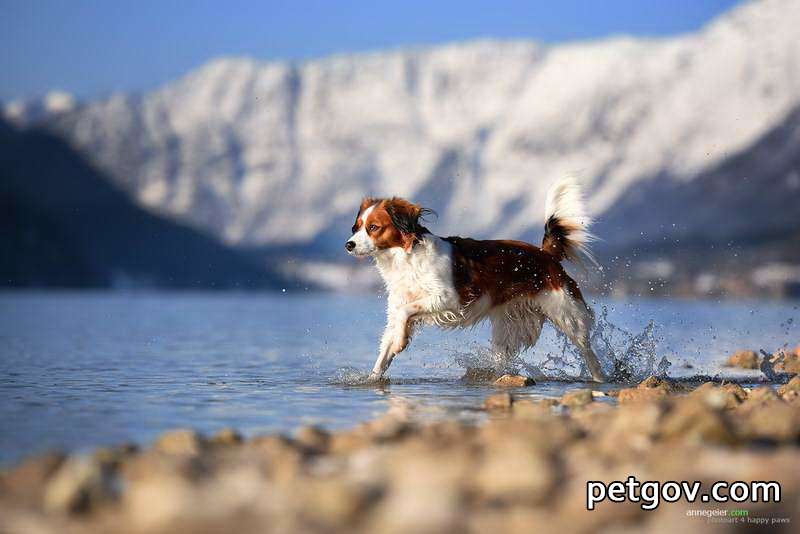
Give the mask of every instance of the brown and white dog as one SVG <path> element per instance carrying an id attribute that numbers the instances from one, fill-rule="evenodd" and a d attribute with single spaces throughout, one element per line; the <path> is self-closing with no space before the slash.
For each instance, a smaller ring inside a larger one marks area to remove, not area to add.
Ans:
<path id="1" fill-rule="evenodd" d="M 603 371 L 588 341 L 595 316 L 583 298 L 578 286 L 560 264 L 564 259 L 577 260 L 581 254 L 592 259 L 587 247 L 593 236 L 587 231 L 591 220 L 587 216 L 579 187 L 567 179 L 555 184 L 547 193 L 544 236 L 541 248 L 521 241 L 503 240 L 477 240 L 459 237 L 438 237 L 430 233 L 419 221 L 431 211 L 403 199 L 364 198 L 345 249 L 353 256 L 370 256 L 374 258 L 388 290 L 387 325 L 380 344 L 379 355 L 370 376 L 372 380 L 380 379 L 395 356 L 407 347 L 414 327 L 422 322 L 448 328 L 471 326 L 488 318 L 492 322 L 492 351 L 507 361 L 536 343 L 546 318 L 580 349 L 593 380 L 604 381 Z"/>

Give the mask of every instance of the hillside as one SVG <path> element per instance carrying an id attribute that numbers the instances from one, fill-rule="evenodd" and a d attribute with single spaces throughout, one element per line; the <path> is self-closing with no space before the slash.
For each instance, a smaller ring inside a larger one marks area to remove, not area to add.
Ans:
<path id="1" fill-rule="evenodd" d="M 0 242 L 0 286 L 216 288 L 255 287 L 275 287 L 280 281 L 278 277 L 269 275 L 239 253 L 228 249 L 194 230 L 147 212 L 131 203 L 129 198 L 58 138 L 39 132 L 20 132 L 0 120 L 0 228 L 4 237 Z"/>
<path id="2" fill-rule="evenodd" d="M 800 223 L 800 210 L 788 208 L 800 199 L 798 189 L 792 186 L 799 148 L 795 138 L 787 138 L 779 146 L 769 141 L 796 122 L 800 101 L 800 2 L 793 0 L 758 0 L 744 3 L 694 33 L 663 39 L 614 38 L 549 46 L 527 41 L 482 41 L 331 57 L 304 62 L 267 62 L 244 58 L 220 58 L 154 91 L 77 103 L 60 94 L 41 102 L 8 104 L 5 112 L 21 125 L 38 124 L 63 137 L 141 206 L 208 233 L 229 244 L 277 257 L 336 261 L 359 199 L 366 194 L 408 196 L 439 211 L 437 233 L 538 240 L 541 234 L 544 191 L 557 178 L 572 173 L 584 183 L 603 238 L 602 254 L 654 248 L 658 239 L 695 243 L 703 249 L 708 263 L 727 262 L 728 242 L 754 240 L 766 247 L 753 260 L 790 261 L 785 244 Z"/>

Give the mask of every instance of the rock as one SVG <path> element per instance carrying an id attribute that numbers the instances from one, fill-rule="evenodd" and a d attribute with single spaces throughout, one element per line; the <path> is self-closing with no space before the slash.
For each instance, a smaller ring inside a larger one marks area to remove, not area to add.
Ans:
<path id="1" fill-rule="evenodd" d="M 800 408 L 800 391 L 794 390 L 789 390 L 784 393 L 781 398 L 789 405 L 796 408 Z"/>
<path id="2" fill-rule="evenodd" d="M 594 398 L 592 390 L 588 389 L 579 389 L 565 393 L 561 398 L 560 404 L 572 408 L 581 407 L 593 402 Z"/>
<path id="3" fill-rule="evenodd" d="M 478 383 L 495 382 L 501 375 L 495 368 L 468 368 L 465 372 L 461 379 L 461 381 L 469 383 Z"/>
<path id="4" fill-rule="evenodd" d="M 257 436 L 244 444 L 244 448 L 252 452 L 266 464 L 268 472 L 272 479 L 281 482 L 293 479 L 302 468 L 304 461 L 304 453 L 293 441 L 282 435 Z"/>
<path id="5" fill-rule="evenodd" d="M 491 411 L 501 411 L 510 409 L 514 401 L 513 397 L 508 393 L 498 393 L 487 397 L 484 403 L 485 409 Z"/>
<path id="6" fill-rule="evenodd" d="M 791 392 L 795 392 L 800 393 L 800 376 L 795 376 L 786 384 L 780 386 L 777 392 L 781 397 L 785 397 Z"/>
<path id="7" fill-rule="evenodd" d="M 330 445 L 329 452 L 336 454 L 351 454 L 359 450 L 363 449 L 372 444 L 372 441 L 367 433 L 361 429 L 337 432 L 332 435 Z"/>
<path id="8" fill-rule="evenodd" d="M 494 381 L 494 385 L 500 387 L 515 387 L 515 388 L 532 386 L 536 383 L 533 378 L 521 375 L 515 375 L 505 374 Z"/>
<path id="9" fill-rule="evenodd" d="M 219 431 L 211 438 L 210 443 L 215 446 L 232 446 L 241 444 L 243 441 L 242 435 L 232 428 L 224 428 Z"/>
<path id="10" fill-rule="evenodd" d="M 330 444 L 331 438 L 330 433 L 324 429 L 314 426 L 304 426 L 299 429 L 295 437 L 295 443 L 307 450 L 314 452 L 322 452 L 327 450 Z"/>
<path id="11" fill-rule="evenodd" d="M 340 478 L 324 478 L 320 479 L 302 480 L 291 493 L 297 502 L 302 503 L 300 512 L 317 523 L 329 527 L 339 527 L 350 524 L 359 518 L 366 508 L 373 496 L 368 488 L 350 483 Z"/>
<path id="12" fill-rule="evenodd" d="M 743 413 L 737 420 L 737 426 L 740 436 L 744 439 L 774 442 L 795 443 L 800 436 L 800 411 L 784 402 L 778 401 L 769 403 L 762 403 Z"/>
<path id="13" fill-rule="evenodd" d="M 399 416 L 388 413 L 386 415 L 362 424 L 359 428 L 372 440 L 378 442 L 388 442 L 399 439 L 406 435 L 412 428 L 412 426 L 404 415 Z"/>
<path id="14" fill-rule="evenodd" d="M 185 455 L 198 455 L 204 449 L 204 441 L 201 435 L 195 431 L 190 429 L 177 429 L 162 434 L 153 445 L 153 449 L 159 452 L 168 454 Z"/>
<path id="15" fill-rule="evenodd" d="M 122 507 L 126 514 L 126 519 L 125 523 L 132 526 L 134 531 L 151 532 L 168 532 L 172 530 L 167 527 L 179 518 L 186 518 L 203 513 L 204 506 L 199 505 L 196 487 L 189 479 L 164 471 L 160 471 L 149 476 L 134 479 L 127 485 L 126 490 L 122 497 Z"/>
<path id="16" fill-rule="evenodd" d="M 620 404 L 624 404 L 634 402 L 641 402 L 652 401 L 665 398 L 670 394 L 664 388 L 640 388 L 628 388 L 620 390 L 617 397 Z"/>
<path id="17" fill-rule="evenodd" d="M 759 369 L 760 365 L 761 359 L 757 352 L 750 350 L 740 350 L 731 355 L 726 362 L 724 366 L 733 367 L 737 367 L 747 369 Z"/>
<path id="18" fill-rule="evenodd" d="M 502 501 L 535 503 L 546 499 L 554 486 L 557 479 L 556 465 L 552 458 L 540 449 L 530 446 L 526 440 L 516 436 L 509 436 L 503 441 L 495 444 L 486 451 L 488 455 L 480 466 L 476 475 L 476 485 L 479 493 L 490 502 Z"/>
<path id="19" fill-rule="evenodd" d="M 711 407 L 720 409 L 725 408 L 734 408 L 742 402 L 742 394 L 747 395 L 739 385 L 740 392 L 733 388 L 725 388 L 718 386 L 712 382 L 706 382 L 689 394 L 689 397 L 698 398 Z"/>
<path id="20" fill-rule="evenodd" d="M 45 489 L 46 481 L 55 473 L 67 457 L 61 452 L 51 452 L 41 456 L 27 459 L 19 466 L 3 474 L 0 478 L 0 494 L 11 495 L 15 498 L 32 505 L 40 503 Z"/>
<path id="21" fill-rule="evenodd" d="M 754 389 L 749 392 L 747 398 L 747 402 L 743 403 L 745 408 L 754 405 L 773 402 L 779 400 L 777 393 L 769 386 L 764 385 Z"/>
<path id="22" fill-rule="evenodd" d="M 43 504 L 46 511 L 57 513 L 70 513 L 85 512 L 103 502 L 113 500 L 116 496 L 111 475 L 96 458 L 85 456 L 75 456 L 66 460 L 48 482 L 44 494 Z"/>
<path id="23" fill-rule="evenodd" d="M 789 374 L 800 374 L 800 354 L 796 351 L 781 350 L 773 359 L 775 362 L 774 369 L 779 372 L 783 372 Z"/>
<path id="24" fill-rule="evenodd" d="M 102 464 L 115 467 L 118 466 L 139 452 L 139 447 L 135 444 L 131 443 L 127 443 L 118 446 L 110 447 L 103 447 L 96 450 L 93 456 Z"/>
<path id="25" fill-rule="evenodd" d="M 554 399 L 543 399 L 540 401 L 534 401 L 526 399 L 522 400 L 516 401 L 513 404 L 513 416 L 517 418 L 530 419 L 536 419 L 550 416 L 553 412 L 552 407 L 558 405 L 558 401 Z"/>
<path id="26" fill-rule="evenodd" d="M 600 442 L 607 453 L 612 456 L 625 455 L 629 451 L 643 451 L 648 449 L 657 435 L 660 427 L 660 422 L 666 410 L 664 403 L 648 402 L 634 402 L 619 406 L 613 413 L 609 422 L 600 427 Z"/>
<path id="27" fill-rule="evenodd" d="M 719 387 L 722 389 L 733 395 L 737 400 L 741 402 L 745 401 L 748 397 L 748 392 L 740 384 L 728 382 L 723 384 Z"/>
<path id="28" fill-rule="evenodd" d="M 671 407 L 660 422 L 658 434 L 660 438 L 668 440 L 676 439 L 696 443 L 707 443 L 730 444 L 734 443 L 736 439 L 732 426 L 721 410 L 698 400 L 687 397 L 672 403 Z"/>
<path id="29" fill-rule="evenodd" d="M 667 397 L 671 394 L 683 391 L 683 388 L 666 378 L 654 376 L 650 376 L 639 384 L 636 388 L 629 388 L 621 390 L 618 392 L 609 392 L 609 396 L 616 394 L 620 403 L 651 401 Z"/>
<path id="30" fill-rule="evenodd" d="M 650 376 L 638 385 L 638 389 L 657 389 L 665 391 L 667 393 L 675 393 L 684 390 L 675 383 L 667 378 L 655 376 Z"/>
<path id="31" fill-rule="evenodd" d="M 617 408 L 609 403 L 599 402 L 592 402 L 575 409 L 570 409 L 569 415 L 571 420 L 585 433 L 595 435 L 599 434 L 602 430 L 604 426 L 608 424 L 610 417 Z"/>
<path id="32" fill-rule="evenodd" d="M 508 418 L 494 418 L 480 428 L 477 435 L 480 446 L 486 451 L 494 450 L 511 440 L 522 440 L 527 447 L 532 447 L 543 451 L 556 452 L 584 435 L 571 418 L 560 416 L 553 413 L 535 420 L 528 420 L 514 417 Z"/>

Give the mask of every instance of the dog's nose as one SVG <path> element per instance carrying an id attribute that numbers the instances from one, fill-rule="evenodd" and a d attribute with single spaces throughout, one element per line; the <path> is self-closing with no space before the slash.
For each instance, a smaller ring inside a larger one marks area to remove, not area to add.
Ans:
<path id="1" fill-rule="evenodd" d="M 346 250 L 348 251 L 352 251 L 355 249 L 356 245 L 357 244 L 353 241 L 347 241 L 345 245 Z"/>

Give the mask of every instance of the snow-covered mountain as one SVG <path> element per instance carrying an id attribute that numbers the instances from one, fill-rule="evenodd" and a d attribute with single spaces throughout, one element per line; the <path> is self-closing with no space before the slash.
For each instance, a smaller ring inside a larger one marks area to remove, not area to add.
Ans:
<path id="1" fill-rule="evenodd" d="M 566 174 L 576 175 L 587 185 L 592 211 L 601 216 L 632 188 L 650 182 L 684 184 L 752 146 L 800 107 L 800 3 L 796 0 L 763 0 L 744 3 L 695 33 L 664 39 L 613 38 L 548 47 L 525 41 L 487 41 L 333 57 L 300 63 L 221 58 L 155 91 L 140 95 L 118 95 L 57 113 L 48 123 L 145 206 L 212 232 L 228 243 L 250 246 L 303 245 L 331 232 L 344 238 L 360 198 L 367 193 L 405 195 L 436 209 L 441 216 L 433 227 L 440 233 L 455 232 L 483 237 L 541 235 L 544 191 L 552 181 Z M 649 198 L 628 217 L 647 219 Z"/>

